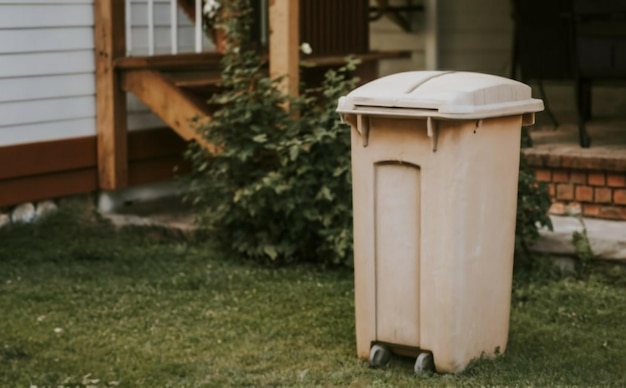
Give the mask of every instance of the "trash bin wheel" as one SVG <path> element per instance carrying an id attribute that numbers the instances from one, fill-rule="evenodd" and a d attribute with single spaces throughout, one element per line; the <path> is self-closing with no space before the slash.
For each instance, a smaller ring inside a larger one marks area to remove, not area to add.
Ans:
<path id="1" fill-rule="evenodd" d="M 433 354 L 430 352 L 421 352 L 417 358 L 414 367 L 414 373 L 419 374 L 431 373 L 435 371 Z"/>
<path id="2" fill-rule="evenodd" d="M 389 364 L 391 357 L 391 353 L 390 349 L 386 346 L 378 344 L 374 344 L 370 349 L 369 362 L 371 367 L 376 368 L 383 367 Z"/>

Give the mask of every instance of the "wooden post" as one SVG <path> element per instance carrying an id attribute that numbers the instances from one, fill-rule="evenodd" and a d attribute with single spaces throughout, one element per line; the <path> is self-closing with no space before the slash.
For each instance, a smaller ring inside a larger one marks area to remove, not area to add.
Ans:
<path id="1" fill-rule="evenodd" d="M 98 0 L 94 2 L 96 69 L 96 118 L 99 183 L 100 189 L 111 190 L 126 187 L 128 180 L 127 129 L 126 94 L 120 87 L 120 79 L 114 68 L 113 63 L 116 58 L 125 57 L 125 0 Z"/>
<path id="2" fill-rule="evenodd" d="M 437 0 L 425 0 L 425 11 L 426 15 L 425 20 L 425 36 L 424 40 L 425 44 L 425 68 L 428 70 L 438 70 L 439 66 L 439 38 L 438 13 Z"/>
<path id="3" fill-rule="evenodd" d="M 299 0 L 269 0 L 269 25 L 270 29 L 269 56 L 270 77 L 286 76 L 283 82 L 282 87 L 283 91 L 292 96 L 298 96 L 299 80 Z"/>

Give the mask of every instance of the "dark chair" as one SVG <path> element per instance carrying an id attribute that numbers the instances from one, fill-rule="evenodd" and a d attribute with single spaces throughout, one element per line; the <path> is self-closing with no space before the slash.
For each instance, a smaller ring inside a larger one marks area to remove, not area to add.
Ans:
<path id="1" fill-rule="evenodd" d="M 591 87 L 593 81 L 610 81 L 626 79 L 626 0 L 574 0 L 574 7 L 573 12 L 576 28 L 577 98 L 580 113 L 581 125 L 591 117 Z"/>
<path id="2" fill-rule="evenodd" d="M 537 81 L 541 95 L 546 105 L 546 109 L 554 124 L 558 124 L 548 105 L 543 88 L 542 80 L 573 80 L 575 87 L 579 133 L 579 142 L 582 147 L 590 147 L 591 140 L 584 125 L 591 118 L 591 88 L 594 81 L 626 79 L 626 1 L 622 0 L 513 0 L 514 38 L 512 78 L 516 78 L 518 71 L 522 81 Z"/>
<path id="3" fill-rule="evenodd" d="M 559 124 L 550 108 L 543 86 L 543 80 L 577 80 L 576 51 L 576 36 L 575 21 L 573 17 L 573 0 L 513 0 L 514 40 L 513 45 L 512 78 L 517 78 L 519 72 L 520 79 L 525 82 L 536 81 L 547 112 L 556 128 Z M 583 125 L 579 132 L 579 138 L 581 146 L 589 146 L 589 138 Z M 577 92 L 583 88 L 576 87 Z"/>

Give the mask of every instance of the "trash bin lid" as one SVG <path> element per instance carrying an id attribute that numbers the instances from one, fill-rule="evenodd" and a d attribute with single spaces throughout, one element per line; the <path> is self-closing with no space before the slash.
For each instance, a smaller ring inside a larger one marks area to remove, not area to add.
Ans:
<path id="1" fill-rule="evenodd" d="M 451 119 L 479 119 L 543 111 L 543 101 L 531 98 L 531 88 L 527 85 L 507 78 L 480 73 L 445 71 L 412 71 L 399 73 L 383 77 L 361 86 L 339 100 L 337 112 L 359 114 L 401 117 L 429 117 Z"/>

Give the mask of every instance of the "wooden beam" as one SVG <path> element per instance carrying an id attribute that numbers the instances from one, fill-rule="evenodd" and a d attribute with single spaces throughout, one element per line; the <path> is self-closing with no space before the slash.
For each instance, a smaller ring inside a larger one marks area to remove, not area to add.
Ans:
<path id="1" fill-rule="evenodd" d="M 0 147 L 0 181 L 13 178 L 19 178 L 32 175 L 43 175 L 63 171 L 76 170 L 86 168 L 95 168 L 97 163 L 96 150 L 96 137 L 81 137 L 68 139 L 22 144 Z"/>
<path id="2" fill-rule="evenodd" d="M 126 96 L 120 87 L 119 80 L 113 64 L 116 59 L 125 56 L 125 0 L 99 0 L 94 2 L 96 69 L 96 114 L 98 161 L 98 177 L 100 189 L 111 190 L 125 187 L 128 181 L 127 160 L 127 146 L 126 142 L 127 128 Z"/>
<path id="3" fill-rule="evenodd" d="M 205 111 L 209 106 L 202 106 L 186 96 L 183 91 L 172 82 L 161 74 L 150 70 L 125 71 L 122 76 L 122 86 L 124 90 L 131 92 L 185 140 L 189 141 L 194 140 L 211 151 L 215 151 L 215 147 L 207 143 L 201 135 L 196 131 L 196 127 L 204 120 L 209 119 Z M 194 122 L 194 118 L 201 120 Z"/>
<path id="4" fill-rule="evenodd" d="M 359 59 L 362 63 L 382 60 L 387 59 L 411 58 L 411 51 L 407 50 L 386 50 L 384 51 L 372 51 L 368 53 L 352 55 L 355 59 Z M 340 66 L 346 64 L 346 56 L 322 56 L 320 57 L 313 57 L 302 60 L 301 63 L 308 67 L 323 66 Z"/>
<path id="5" fill-rule="evenodd" d="M 155 69 L 164 70 L 181 69 L 193 67 L 214 68 L 222 68 L 221 64 L 222 54 L 210 52 L 204 53 L 184 53 L 173 55 L 137 56 L 131 57 L 117 58 L 114 63 L 116 69 Z"/>
<path id="6" fill-rule="evenodd" d="M 269 16 L 270 38 L 269 50 L 270 76 L 275 77 L 286 76 L 281 86 L 283 91 L 295 97 L 298 94 L 299 80 L 299 0 L 269 0 Z"/>
<path id="7" fill-rule="evenodd" d="M 20 203 L 44 200 L 60 197 L 91 192 L 97 189 L 97 175 L 95 167 L 56 172 L 42 175 L 38 175 L 0 181 L 0 206 L 14 205 Z"/>

